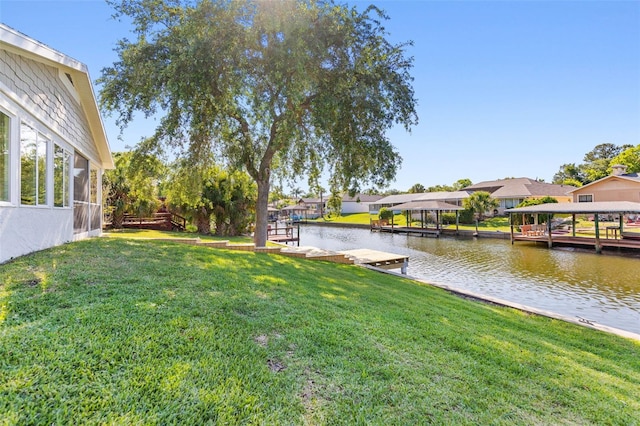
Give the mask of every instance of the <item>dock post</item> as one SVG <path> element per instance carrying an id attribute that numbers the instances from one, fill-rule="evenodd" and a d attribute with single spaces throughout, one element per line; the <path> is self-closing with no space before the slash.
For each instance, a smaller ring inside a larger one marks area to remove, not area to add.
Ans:
<path id="1" fill-rule="evenodd" d="M 514 232 L 513 217 L 512 213 L 509 213 L 510 232 L 510 239 L 512 246 L 514 243 Z"/>
<path id="2" fill-rule="evenodd" d="M 597 254 L 601 253 L 602 249 L 600 243 L 599 222 L 599 213 L 596 212 L 594 216 L 595 232 L 595 249 Z"/>
<path id="3" fill-rule="evenodd" d="M 406 275 L 407 273 L 408 262 L 408 258 L 405 258 L 402 265 L 401 270 L 401 274 L 402 274 Z"/>
<path id="4" fill-rule="evenodd" d="M 553 214 L 549 214 L 547 218 L 547 222 L 548 244 L 548 248 L 552 248 L 553 245 L 552 240 L 552 223 L 551 219 L 553 218 Z"/>

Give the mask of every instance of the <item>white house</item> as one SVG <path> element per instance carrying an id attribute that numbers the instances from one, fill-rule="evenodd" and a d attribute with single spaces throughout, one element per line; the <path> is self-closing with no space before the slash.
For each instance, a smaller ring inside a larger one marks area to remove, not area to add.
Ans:
<path id="1" fill-rule="evenodd" d="M 345 194 L 342 199 L 342 203 L 341 214 L 365 213 L 370 211 L 370 205 L 374 203 L 383 198 L 383 196 L 378 195 L 356 194 L 352 197 L 347 194 Z"/>
<path id="2" fill-rule="evenodd" d="M 103 170 L 113 168 L 113 162 L 88 71 L 85 65 L 7 26 L 0 24 L 0 263 L 22 255 L 72 241 L 101 234 L 102 225 L 101 185 Z"/>

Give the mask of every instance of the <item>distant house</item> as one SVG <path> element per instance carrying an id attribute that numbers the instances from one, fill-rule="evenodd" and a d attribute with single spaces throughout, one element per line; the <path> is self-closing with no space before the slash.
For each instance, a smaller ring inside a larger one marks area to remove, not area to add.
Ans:
<path id="1" fill-rule="evenodd" d="M 608 176 L 576 189 L 571 189 L 570 194 L 574 202 L 591 202 L 614 201 L 623 201 L 640 202 L 640 175 L 637 173 L 626 173 L 626 166 L 620 165 L 614 165 L 612 174 Z"/>
<path id="2" fill-rule="evenodd" d="M 327 200 L 318 198 L 300 198 L 297 204 L 301 207 L 305 209 L 305 217 L 310 219 L 314 219 L 320 217 L 326 210 L 326 204 Z"/>
<path id="3" fill-rule="evenodd" d="M 391 195 L 380 199 L 370 204 L 370 213 L 377 214 L 380 208 L 385 207 L 393 210 L 394 206 L 415 201 L 440 201 L 459 206 L 462 206 L 462 200 L 469 196 L 469 192 L 462 190 L 463 191 L 443 192 L 410 193 Z"/>
<path id="4" fill-rule="evenodd" d="M 372 214 L 378 214 L 380 209 L 384 207 L 385 208 L 392 209 L 394 205 L 398 205 L 412 201 L 418 196 L 423 195 L 418 193 L 407 193 L 401 194 L 389 195 L 369 204 L 369 212 Z"/>
<path id="5" fill-rule="evenodd" d="M 0 263 L 25 254 L 75 240 L 101 234 L 102 227 L 101 184 L 103 170 L 113 168 L 113 162 L 86 65 L 0 23 Z"/>
<path id="6" fill-rule="evenodd" d="M 383 196 L 379 195 L 356 194 L 352 197 L 347 194 L 343 196 L 342 203 L 341 214 L 364 213 L 369 211 L 371 203 L 372 204 L 383 198 Z"/>
<path id="7" fill-rule="evenodd" d="M 463 206 L 463 200 L 469 197 L 470 192 L 465 189 L 464 190 L 449 192 L 428 192 L 420 194 L 414 194 L 418 196 L 412 201 L 440 201 L 459 206 Z"/>
<path id="8" fill-rule="evenodd" d="M 514 208 L 526 199 L 536 199 L 548 196 L 555 198 L 561 203 L 566 202 L 571 202 L 572 196 L 568 193 L 576 188 L 568 185 L 559 185 L 540 182 L 536 180 L 528 178 L 512 178 L 490 181 L 486 181 L 466 187 L 464 190 L 470 192 L 485 191 L 490 193 L 492 198 L 498 199 L 501 203 L 493 214 L 503 214 L 505 209 Z"/>

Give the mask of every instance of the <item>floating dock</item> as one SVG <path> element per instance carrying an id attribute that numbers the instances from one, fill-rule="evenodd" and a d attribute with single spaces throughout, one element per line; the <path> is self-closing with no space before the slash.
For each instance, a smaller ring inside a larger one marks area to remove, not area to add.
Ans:
<path id="1" fill-rule="evenodd" d="M 402 274 L 407 274 L 407 269 L 409 256 L 390 253 L 368 249 L 356 249 L 352 250 L 339 251 L 338 253 L 343 254 L 348 257 L 353 259 L 356 264 L 364 264 L 384 269 L 395 269 L 400 268 Z"/>
<path id="2" fill-rule="evenodd" d="M 383 269 L 401 269 L 402 274 L 407 274 L 407 269 L 409 256 L 390 253 L 367 249 L 360 249 L 340 251 L 333 251 L 321 249 L 314 247 L 303 246 L 299 247 L 282 247 L 281 254 L 297 257 L 303 257 L 308 259 L 329 261 L 339 263 L 366 265 L 372 266 Z"/>

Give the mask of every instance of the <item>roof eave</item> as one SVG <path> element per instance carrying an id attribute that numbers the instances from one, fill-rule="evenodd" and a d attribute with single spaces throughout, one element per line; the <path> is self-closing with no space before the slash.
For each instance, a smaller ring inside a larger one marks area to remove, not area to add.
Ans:
<path id="1" fill-rule="evenodd" d="M 79 96 L 82 108 L 87 118 L 92 136 L 96 144 L 100 158 L 100 166 L 105 169 L 111 169 L 115 167 L 111 153 L 110 147 L 94 93 L 87 66 L 72 58 L 5 25 L 0 24 L 0 44 L 9 51 L 17 53 L 28 58 L 57 68 L 61 68 L 72 77 Z"/>

